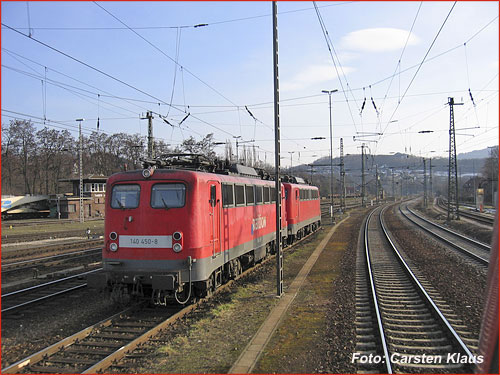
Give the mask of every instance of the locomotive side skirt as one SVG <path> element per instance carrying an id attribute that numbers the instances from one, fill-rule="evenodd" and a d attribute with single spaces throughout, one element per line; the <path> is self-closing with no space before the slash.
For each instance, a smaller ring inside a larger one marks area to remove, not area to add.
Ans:
<path id="1" fill-rule="evenodd" d="M 311 224 L 321 221 L 321 216 L 317 216 L 303 221 L 297 224 L 288 224 L 288 233 L 294 235 L 298 232 L 297 231 Z"/>

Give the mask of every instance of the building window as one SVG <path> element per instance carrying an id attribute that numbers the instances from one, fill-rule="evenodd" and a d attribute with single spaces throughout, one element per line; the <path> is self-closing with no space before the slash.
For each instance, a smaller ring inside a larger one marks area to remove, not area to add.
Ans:
<path id="1" fill-rule="evenodd" d="M 76 204 L 68 204 L 68 211 L 69 213 L 73 213 L 76 212 Z"/>

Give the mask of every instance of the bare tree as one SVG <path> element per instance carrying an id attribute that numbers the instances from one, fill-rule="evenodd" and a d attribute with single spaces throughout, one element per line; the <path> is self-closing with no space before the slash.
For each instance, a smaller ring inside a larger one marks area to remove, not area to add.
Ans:
<path id="1" fill-rule="evenodd" d="M 2 128 L 2 180 L 6 179 L 8 182 L 8 193 L 11 194 L 13 193 L 13 180 L 15 176 L 16 169 L 17 163 L 15 162 L 16 158 L 16 153 L 18 152 L 19 144 L 18 140 L 15 136 L 10 126 L 13 122 L 13 119 L 9 125 L 3 125 Z"/>
<path id="2" fill-rule="evenodd" d="M 213 133 L 209 133 L 200 141 L 196 141 L 192 136 L 182 142 L 181 147 L 180 145 L 181 150 L 189 153 L 200 154 L 204 155 L 211 159 L 215 159 L 216 154 L 214 148 Z"/>
<path id="3" fill-rule="evenodd" d="M 35 127 L 29 120 L 12 120 L 9 127 L 11 136 L 16 139 L 19 145 L 17 152 L 18 154 L 21 173 L 24 181 L 24 190 L 26 194 L 31 194 L 33 191 L 34 183 L 36 183 L 36 176 L 39 172 L 36 170 L 37 156 L 37 145 L 35 135 Z M 33 176 L 31 183 L 29 178 Z"/>

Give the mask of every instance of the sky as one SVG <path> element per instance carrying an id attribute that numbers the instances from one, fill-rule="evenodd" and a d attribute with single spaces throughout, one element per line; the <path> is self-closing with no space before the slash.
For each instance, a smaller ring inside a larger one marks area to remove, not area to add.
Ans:
<path id="1" fill-rule="evenodd" d="M 69 129 L 75 138 L 79 132 L 76 119 L 85 118 L 82 124 L 84 135 L 96 130 L 99 117 L 99 132 L 147 135 L 147 120 L 142 119 L 148 110 L 153 112 L 154 136 L 173 146 L 192 136 L 198 141 L 211 132 L 217 142 L 239 141 L 239 148 L 255 145 L 259 160 L 274 164 L 272 2 L 105 2 L 43 2 L 1 1 L 1 93 L 2 125 L 14 119 L 31 119 L 38 128 Z M 499 56 L 498 1 L 421 2 L 415 1 L 277 2 L 278 24 L 281 147 L 282 167 L 308 163 L 330 154 L 330 121 L 329 98 L 322 90 L 339 90 L 331 95 L 331 107 L 334 157 L 339 155 L 340 137 L 344 144 L 344 154 L 359 154 L 363 142 L 373 155 L 401 152 L 426 157 L 446 157 L 449 145 L 450 108 L 447 104 L 449 96 L 462 105 L 454 106 L 457 153 L 498 145 L 498 86 Z M 223 156 L 223 145 L 215 149 Z"/>

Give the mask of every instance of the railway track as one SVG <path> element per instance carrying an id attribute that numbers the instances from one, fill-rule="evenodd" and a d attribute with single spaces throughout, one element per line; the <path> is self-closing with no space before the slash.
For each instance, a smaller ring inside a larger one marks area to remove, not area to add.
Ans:
<path id="1" fill-rule="evenodd" d="M 84 250 L 66 252 L 62 254 L 48 256 L 19 261 L 2 262 L 1 271 L 3 276 L 10 273 L 15 272 L 31 271 L 38 270 L 38 267 L 47 267 L 54 266 L 69 262 L 79 261 L 82 259 L 91 258 L 95 258 L 96 256 L 100 256 L 102 249 L 98 247 Z"/>
<path id="2" fill-rule="evenodd" d="M 67 294 L 86 287 L 87 283 L 85 279 L 86 275 L 99 271 L 100 269 L 88 271 L 83 273 L 52 281 L 13 292 L 2 294 L 1 298 L 2 306 L 2 318 L 5 318 L 4 314 L 16 312 L 23 308 L 30 307 L 34 305 L 62 295 Z"/>
<path id="3" fill-rule="evenodd" d="M 30 226 L 36 226 L 54 224 L 62 224 L 79 223 L 79 218 L 78 220 L 70 219 L 52 219 L 49 218 L 45 219 L 27 219 L 23 220 L 9 219 L 2 221 L 2 227 L 6 228 L 12 226 L 18 227 L 23 226 L 23 227 Z M 92 219 L 86 218 L 85 222 L 90 222 L 102 220 L 104 219 Z"/>
<path id="4" fill-rule="evenodd" d="M 26 373 L 96 373 L 109 367 L 113 362 L 153 336 L 173 322 L 193 309 L 195 304 L 184 308 L 179 307 L 163 309 L 149 308 L 139 305 L 127 309 L 107 319 L 89 327 L 35 354 L 6 368 L 2 369 L 2 373 L 15 373 L 19 371 Z"/>
<path id="5" fill-rule="evenodd" d="M 43 256 L 60 254 L 77 250 L 82 250 L 103 245 L 103 239 L 86 239 L 74 240 L 68 241 L 59 241 L 54 243 L 39 245 L 34 244 L 28 245 L 24 244 L 16 245 L 6 245 L 2 246 L 2 263 L 15 261 L 28 260 L 37 255 L 43 255 Z"/>
<path id="6" fill-rule="evenodd" d="M 210 296 L 184 307 L 179 306 L 156 308 L 150 308 L 143 305 L 132 307 L 103 321 L 87 328 L 1 370 L 2 373 L 92 373 L 103 372 L 111 366 L 116 368 L 120 367 L 118 362 L 123 358 L 131 356 L 134 349 L 145 343 L 175 321 L 212 298 Z M 219 293 L 231 286 L 234 280 L 232 280 L 217 289 L 214 293 Z M 239 275 L 236 279 L 241 278 L 254 271 L 256 267 L 251 267 Z M 315 233 L 314 231 L 286 249 L 293 248 Z M 259 264 L 270 262 L 276 256 L 271 256 Z"/>
<path id="7" fill-rule="evenodd" d="M 402 215 L 419 228 L 423 230 L 449 246 L 457 250 L 469 258 L 482 265 L 487 267 L 489 263 L 488 259 L 489 259 L 490 246 L 437 224 L 423 217 L 412 210 L 407 206 L 400 205 L 399 209 Z"/>
<path id="8" fill-rule="evenodd" d="M 494 225 L 494 218 L 490 216 L 488 216 L 484 214 L 474 212 L 461 209 L 459 209 L 459 215 L 485 225 L 492 226 Z M 447 211 L 447 207 L 445 202 L 444 202 L 440 199 L 438 199 L 437 206 L 443 210 Z"/>
<path id="9" fill-rule="evenodd" d="M 84 230 L 65 230 L 67 231 L 49 232 L 44 232 L 21 234 L 2 234 L 1 239 L 2 244 L 13 244 L 21 242 L 28 242 L 44 240 L 58 238 L 77 237 L 81 237 L 86 234 Z M 93 234 L 98 235 L 103 235 L 103 229 L 99 229 Z M 5 232 L 2 228 L 2 232 L 5 233 Z"/>
<path id="10" fill-rule="evenodd" d="M 456 317 L 436 290 L 424 281 L 418 281 L 423 278 L 407 264 L 389 237 L 383 221 L 383 208 L 376 208 L 367 218 L 362 235 L 364 243 L 358 250 L 356 290 L 356 314 L 357 352 L 353 354 L 353 361 L 357 362 L 359 371 L 390 373 L 421 372 L 429 373 L 458 372 L 470 372 L 472 368 L 470 363 L 477 359 L 470 350 L 476 349 L 477 339 L 471 335 L 461 321 Z"/>

